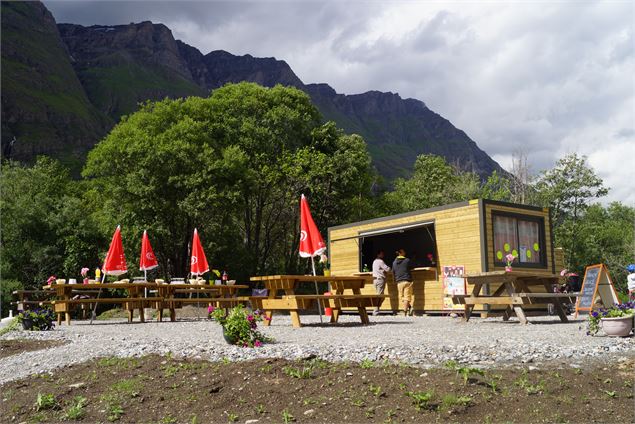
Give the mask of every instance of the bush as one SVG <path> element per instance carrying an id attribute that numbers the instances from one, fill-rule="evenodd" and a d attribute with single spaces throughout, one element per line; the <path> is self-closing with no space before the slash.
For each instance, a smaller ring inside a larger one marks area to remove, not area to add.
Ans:
<path id="1" fill-rule="evenodd" d="M 23 324 L 27 321 L 30 321 L 30 328 L 24 328 L 30 330 L 37 331 L 50 330 L 54 328 L 54 324 L 55 314 L 51 309 L 45 308 L 37 308 L 37 309 L 22 311 L 18 316 L 18 321 Z"/>
<path id="2" fill-rule="evenodd" d="M 13 299 L 12 291 L 19 290 L 23 289 L 23 284 L 16 280 L 0 280 L 0 290 L 1 314 L 0 318 L 8 316 L 11 308 L 11 302 Z"/>

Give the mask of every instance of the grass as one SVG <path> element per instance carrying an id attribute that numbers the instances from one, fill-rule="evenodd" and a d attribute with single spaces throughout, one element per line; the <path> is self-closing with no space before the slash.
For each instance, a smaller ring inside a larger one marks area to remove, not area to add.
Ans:
<path id="1" fill-rule="evenodd" d="M 442 407 L 446 409 L 451 409 L 457 406 L 469 406 L 472 401 L 472 398 L 468 396 L 458 396 L 454 394 L 448 394 L 443 396 L 441 403 Z"/>
<path id="2" fill-rule="evenodd" d="M 310 367 L 304 367 L 300 368 L 290 367 L 283 367 L 283 372 L 288 376 L 295 378 L 304 379 L 308 379 L 312 378 L 312 374 L 313 368 L 309 366 Z"/>
<path id="3" fill-rule="evenodd" d="M 43 410 L 47 410 L 55 408 L 57 404 L 54 394 L 46 394 L 38 393 L 35 406 L 36 408 L 36 413 Z"/>
<path id="4" fill-rule="evenodd" d="M 85 410 L 84 408 L 87 402 L 87 398 L 80 396 L 76 396 L 66 408 L 62 417 L 65 420 L 74 420 L 74 421 L 82 419 L 85 414 Z"/>
<path id="5" fill-rule="evenodd" d="M 413 403 L 418 411 L 425 409 L 429 409 L 430 405 L 429 402 L 434 397 L 434 393 L 431 389 L 427 391 L 422 391 L 414 392 L 412 391 L 406 392 L 406 396 L 412 398 Z"/>
<path id="6" fill-rule="evenodd" d="M 363 369 L 369 369 L 374 367 L 375 365 L 374 361 L 367 359 L 363 359 L 360 363 L 360 367 Z"/>
<path id="7" fill-rule="evenodd" d="M 381 386 L 376 386 L 371 383 L 369 387 L 369 391 L 376 397 L 378 397 L 384 394 L 381 390 Z"/>
<path id="8" fill-rule="evenodd" d="M 295 421 L 295 417 L 286 409 L 282 411 L 282 417 L 283 423 L 287 424 L 291 422 Z"/>
<path id="9" fill-rule="evenodd" d="M 4 328 L 0 329 L 0 336 L 16 330 L 19 328 L 20 324 L 17 318 L 18 317 L 14 317 Z"/>

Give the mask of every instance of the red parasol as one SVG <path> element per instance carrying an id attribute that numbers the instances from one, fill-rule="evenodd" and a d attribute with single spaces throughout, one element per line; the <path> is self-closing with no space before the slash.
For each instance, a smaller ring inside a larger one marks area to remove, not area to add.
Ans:
<path id="1" fill-rule="evenodd" d="M 195 228 L 194 232 L 192 244 L 191 265 L 191 271 L 190 271 L 192 275 L 200 275 L 205 273 L 209 271 L 209 266 L 204 252 L 201 243 L 197 230 Z"/>
<path id="2" fill-rule="evenodd" d="M 326 246 L 322 237 L 311 215 L 308 202 L 303 194 L 301 197 L 300 214 L 300 228 L 301 226 L 300 238 L 299 255 L 302 257 L 313 257 L 321 254 L 326 250 Z"/>
<path id="3" fill-rule="evenodd" d="M 123 274 L 127 272 L 127 266 L 124 253 L 121 235 L 121 230 L 119 225 L 114 234 L 102 269 L 103 275 L 115 275 L 115 276 Z"/>
<path id="4" fill-rule="evenodd" d="M 146 230 L 144 230 L 141 247 L 140 264 L 140 271 L 147 271 L 158 267 L 158 263 L 155 255 L 151 246 Z"/>
<path id="5" fill-rule="evenodd" d="M 326 251 L 326 246 L 322 237 L 311 215 L 308 203 L 306 198 L 302 193 L 301 197 L 300 208 L 300 238 L 299 255 L 302 257 L 310 257 L 312 266 L 313 275 L 315 276 L 316 274 L 313 257 L 321 254 Z M 319 301 L 318 304 L 318 309 L 320 317 L 320 322 L 322 322 L 322 311 Z M 318 294 L 318 288 L 317 281 L 314 282 L 316 294 Z"/>

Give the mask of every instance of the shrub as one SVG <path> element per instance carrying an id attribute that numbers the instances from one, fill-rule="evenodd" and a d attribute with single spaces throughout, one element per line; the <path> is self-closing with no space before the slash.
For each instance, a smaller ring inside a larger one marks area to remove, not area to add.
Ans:
<path id="1" fill-rule="evenodd" d="M 19 290 L 23 289 L 23 285 L 20 281 L 14 280 L 2 280 L 0 283 L 0 298 L 2 314 L 1 318 L 9 315 L 9 311 L 11 308 L 12 295 L 13 291 Z"/>
<path id="2" fill-rule="evenodd" d="M 17 317 L 19 322 L 24 325 L 26 322 L 30 322 L 30 326 L 28 329 L 25 325 L 25 328 L 33 331 L 39 331 L 50 330 L 54 328 L 54 324 L 55 314 L 51 309 L 47 308 L 35 308 L 37 309 L 22 311 Z"/>

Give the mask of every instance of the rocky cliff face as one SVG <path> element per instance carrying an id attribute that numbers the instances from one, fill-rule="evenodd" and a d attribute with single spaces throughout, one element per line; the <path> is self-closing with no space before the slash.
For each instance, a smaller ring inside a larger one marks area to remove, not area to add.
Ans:
<path id="1" fill-rule="evenodd" d="M 199 50 L 173 38 L 171 31 L 165 25 L 148 22 L 126 25 L 86 27 L 72 24 L 56 24 L 53 18 L 41 3 L 2 3 L 3 149 L 5 145 L 5 111 L 6 115 L 6 136 L 18 135 L 19 140 L 32 140 L 31 149 L 16 148 L 19 158 L 30 159 L 36 152 L 58 156 L 58 150 L 84 152 L 92 147 L 121 116 L 135 111 L 141 101 L 209 94 L 210 90 L 231 82 L 250 81 L 269 87 L 279 84 L 296 87 L 307 92 L 326 119 L 333 120 L 348 132 L 360 134 L 366 139 L 376 167 L 387 179 L 410 174 L 416 155 L 423 153 L 438 154 L 462 168 L 484 176 L 501 168 L 462 131 L 415 99 L 402 99 L 398 94 L 373 91 L 355 95 L 338 94 L 327 84 L 303 84 L 286 62 L 272 58 L 256 58 L 249 55 L 239 56 L 220 50 L 203 55 Z"/>
<path id="2" fill-rule="evenodd" d="M 361 134 L 368 143 L 370 151 L 380 174 L 390 179 L 410 174 L 416 156 L 425 153 L 443 156 L 449 163 L 457 165 L 461 169 L 474 172 L 485 177 L 495 170 L 500 171 L 500 166 L 484 152 L 462 131 L 453 126 L 449 121 L 432 111 L 421 101 L 414 99 L 402 99 L 398 94 L 373 91 L 356 95 L 346 95 L 338 94 L 327 84 L 309 84 L 305 88 L 326 119 L 333 120 L 348 132 Z"/>
<path id="3" fill-rule="evenodd" d="M 85 27 L 71 24 L 58 24 L 61 36 L 69 51 L 74 68 L 82 83 L 90 100 L 102 111 L 117 120 L 123 115 L 135 111 L 138 103 L 148 100 L 156 100 L 168 97 L 182 97 L 192 95 L 204 95 L 205 91 L 194 81 L 188 65 L 181 55 L 176 41 L 166 26 L 145 21 L 139 24 Z"/>
<path id="4" fill-rule="evenodd" d="M 2 156 L 29 162 L 39 155 L 53 155 L 75 168 L 82 162 L 86 153 L 113 123 L 92 105 L 73 69 L 52 15 L 40 2 L 6 2 L 2 1 L 2 59 L 1 63 L 2 85 Z"/>

